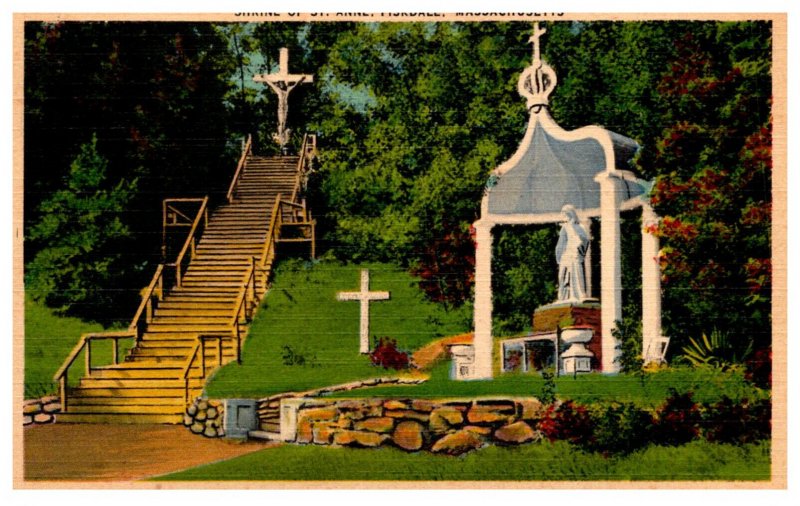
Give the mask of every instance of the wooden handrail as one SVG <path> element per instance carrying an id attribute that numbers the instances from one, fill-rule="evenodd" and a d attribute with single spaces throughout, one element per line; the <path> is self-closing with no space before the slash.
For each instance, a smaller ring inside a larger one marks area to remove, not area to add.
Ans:
<path id="1" fill-rule="evenodd" d="M 222 341 L 225 336 L 198 335 L 196 343 L 191 354 L 187 360 L 183 369 L 184 391 L 185 401 L 187 405 L 189 401 L 189 376 L 192 366 L 196 359 L 199 351 L 201 359 L 199 380 L 206 377 L 205 371 L 206 367 L 205 360 L 205 339 L 218 339 L 218 365 L 220 368 L 223 364 L 223 348 Z"/>
<path id="2" fill-rule="evenodd" d="M 141 302 L 129 326 L 128 330 L 138 332 L 138 323 L 142 315 L 152 303 L 151 302 L 152 296 L 157 293 L 158 299 L 159 300 L 163 299 L 163 272 L 164 266 L 163 264 L 159 264 L 156 269 L 155 273 L 150 283 L 142 296 Z"/>
<path id="3" fill-rule="evenodd" d="M 62 411 L 67 413 L 68 407 L 67 391 L 68 385 L 68 375 L 69 369 L 73 364 L 80 352 L 86 348 L 86 352 L 85 356 L 87 377 L 91 375 L 91 341 L 113 339 L 113 353 L 112 362 L 114 365 L 118 364 L 119 356 L 118 352 L 119 346 L 118 339 L 129 338 L 137 338 L 136 332 L 126 331 L 107 331 L 109 332 L 91 333 L 82 334 L 78 342 L 53 377 L 53 381 L 59 382 L 60 395 Z"/>
<path id="4" fill-rule="evenodd" d="M 299 193 L 302 178 L 305 172 L 305 166 L 308 160 L 308 154 L 309 150 L 314 150 L 316 146 L 316 135 L 306 133 L 304 136 L 299 155 L 298 163 L 295 177 L 295 181 L 291 195 L 290 201 L 295 202 Z"/>
<path id="5" fill-rule="evenodd" d="M 249 134 L 245 144 L 233 178 L 229 187 L 227 194 L 227 201 L 230 202 L 232 201 L 234 191 L 237 184 L 246 160 L 247 156 L 250 152 L 252 148 L 252 136 L 253 135 Z"/>
<path id="6" fill-rule="evenodd" d="M 201 204 L 185 242 L 174 263 L 168 264 L 168 266 L 176 268 L 176 285 L 180 287 L 182 283 L 182 277 L 181 266 L 186 253 L 191 249 L 192 257 L 194 253 L 195 244 L 195 235 L 199 226 L 201 219 L 205 217 L 207 220 L 207 213 L 208 195 L 202 199 Z"/>
<path id="7" fill-rule="evenodd" d="M 260 261 L 260 266 L 263 268 L 268 262 L 270 249 L 274 248 L 275 240 L 276 236 L 279 232 L 279 223 L 282 221 L 280 216 L 281 212 L 281 202 L 282 194 L 279 193 L 276 198 L 273 208 L 270 222 L 267 233 L 266 240 L 262 253 Z"/>

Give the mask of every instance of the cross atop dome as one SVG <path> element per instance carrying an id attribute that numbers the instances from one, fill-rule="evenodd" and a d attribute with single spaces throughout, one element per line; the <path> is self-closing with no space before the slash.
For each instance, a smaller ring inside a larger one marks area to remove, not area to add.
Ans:
<path id="1" fill-rule="evenodd" d="M 546 62 L 541 59 L 540 51 L 541 45 L 541 36 L 545 34 L 547 30 L 540 27 L 538 22 L 534 24 L 533 33 L 529 39 L 532 44 L 533 55 L 532 64 L 524 70 L 520 76 L 518 83 L 518 92 L 527 99 L 527 109 L 537 113 L 549 103 L 549 96 L 557 83 L 557 78 L 554 70 Z"/>

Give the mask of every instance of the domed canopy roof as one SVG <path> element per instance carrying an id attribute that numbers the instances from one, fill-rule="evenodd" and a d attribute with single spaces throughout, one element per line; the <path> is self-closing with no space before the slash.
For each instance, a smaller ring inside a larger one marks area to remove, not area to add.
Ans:
<path id="1" fill-rule="evenodd" d="M 583 135 L 570 135 L 581 131 L 565 132 L 555 125 L 546 110 L 542 110 L 532 115 L 531 134 L 527 135 L 516 154 L 496 170 L 488 192 L 489 212 L 493 214 L 536 214 L 559 213 L 564 205 L 570 204 L 579 210 L 592 210 L 600 208 L 600 185 L 594 178 L 603 171 L 630 170 L 631 161 L 640 146 L 630 138 L 596 127 L 589 127 Z M 644 185 L 636 181 L 625 179 L 618 187 L 623 201 L 645 193 Z"/>
<path id="2" fill-rule="evenodd" d="M 523 214 L 528 215 L 547 215 L 560 213 L 563 206 L 569 204 L 589 215 L 599 213 L 600 201 L 600 186 L 595 178 L 604 172 L 618 176 L 622 183 L 617 186 L 621 202 L 646 193 L 649 184 L 635 178 L 630 171 L 632 160 L 640 146 L 633 140 L 595 125 L 567 132 L 556 124 L 547 110 L 549 96 L 558 81 L 554 71 L 539 55 L 539 37 L 545 32 L 536 26 L 531 39 L 534 45 L 532 65 L 525 69 L 519 79 L 518 90 L 527 100 L 530 118 L 526 133 L 516 153 L 493 172 L 487 185 L 488 212 L 497 215 Z"/>

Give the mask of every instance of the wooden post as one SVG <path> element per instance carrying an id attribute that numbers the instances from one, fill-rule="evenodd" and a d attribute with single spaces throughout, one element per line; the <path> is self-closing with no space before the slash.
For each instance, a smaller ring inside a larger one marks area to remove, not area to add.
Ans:
<path id="1" fill-rule="evenodd" d="M 196 253 L 196 241 L 194 235 L 191 240 L 190 247 L 190 260 L 194 260 Z"/>
<path id="2" fill-rule="evenodd" d="M 162 200 L 162 242 L 161 247 L 162 257 L 162 261 L 165 261 L 166 257 L 166 239 L 167 217 L 167 205 L 166 200 Z"/>
<path id="3" fill-rule="evenodd" d="M 91 376 L 91 338 L 87 338 L 85 342 L 85 362 L 86 376 L 89 377 Z"/>
<path id="4" fill-rule="evenodd" d="M 205 378 L 205 341 L 204 336 L 200 336 L 201 352 L 201 378 Z"/>
<path id="5" fill-rule="evenodd" d="M 67 405 L 68 407 L 67 398 L 67 378 L 68 372 L 67 374 L 68 369 L 64 371 L 64 374 L 59 378 L 61 405 L 62 412 L 67 412 Z"/>
<path id="6" fill-rule="evenodd" d="M 151 296 L 148 294 L 146 294 L 147 299 L 146 304 L 146 310 L 145 319 L 148 324 L 152 322 L 153 315 L 152 300 Z"/>
<path id="7" fill-rule="evenodd" d="M 222 338 L 220 335 L 217 340 L 218 342 L 218 365 L 221 367 L 223 364 L 223 345 Z"/>
<path id="8" fill-rule="evenodd" d="M 237 363 L 241 365 L 241 338 L 239 330 L 238 324 L 236 324 L 235 332 L 237 341 L 236 348 Z"/>
<path id="9" fill-rule="evenodd" d="M 119 341 L 119 340 L 120 339 L 116 337 L 112 339 L 112 344 L 113 364 L 116 365 L 118 364 Z"/>

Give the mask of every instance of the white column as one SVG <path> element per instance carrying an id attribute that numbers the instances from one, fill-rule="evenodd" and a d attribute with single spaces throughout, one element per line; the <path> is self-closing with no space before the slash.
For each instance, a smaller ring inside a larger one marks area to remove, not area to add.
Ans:
<path id="1" fill-rule="evenodd" d="M 475 370 L 473 379 L 489 379 L 493 377 L 492 366 L 492 351 L 493 347 L 492 332 L 492 295 L 491 272 L 492 246 L 493 242 L 492 233 L 492 224 L 484 221 L 478 221 L 474 224 L 476 231 L 475 286 L 474 319 L 474 342 Z"/>
<path id="2" fill-rule="evenodd" d="M 591 229 L 592 221 L 590 217 L 581 218 L 581 225 L 586 231 L 589 238 L 589 246 L 586 252 L 584 260 L 585 285 L 586 289 L 586 297 L 593 297 L 592 276 L 592 233 Z"/>
<path id="3" fill-rule="evenodd" d="M 608 172 L 602 172 L 594 178 L 600 185 L 600 211 L 600 237 L 601 290 L 600 294 L 601 312 L 601 346 L 602 350 L 601 369 L 603 373 L 617 373 L 620 369 L 620 365 L 616 360 L 619 354 L 618 346 L 620 342 L 611 334 L 618 320 L 622 320 L 621 250 L 619 209 L 620 205 L 620 193 L 618 189 L 618 176 Z"/>
<path id="4" fill-rule="evenodd" d="M 659 219 L 649 204 L 645 203 L 642 208 L 642 328 L 643 340 L 642 347 L 644 362 L 648 363 L 657 359 L 652 350 L 649 356 L 647 352 L 651 344 L 662 335 L 661 306 L 661 276 L 659 258 L 660 242 L 653 229 L 658 226 Z"/>

